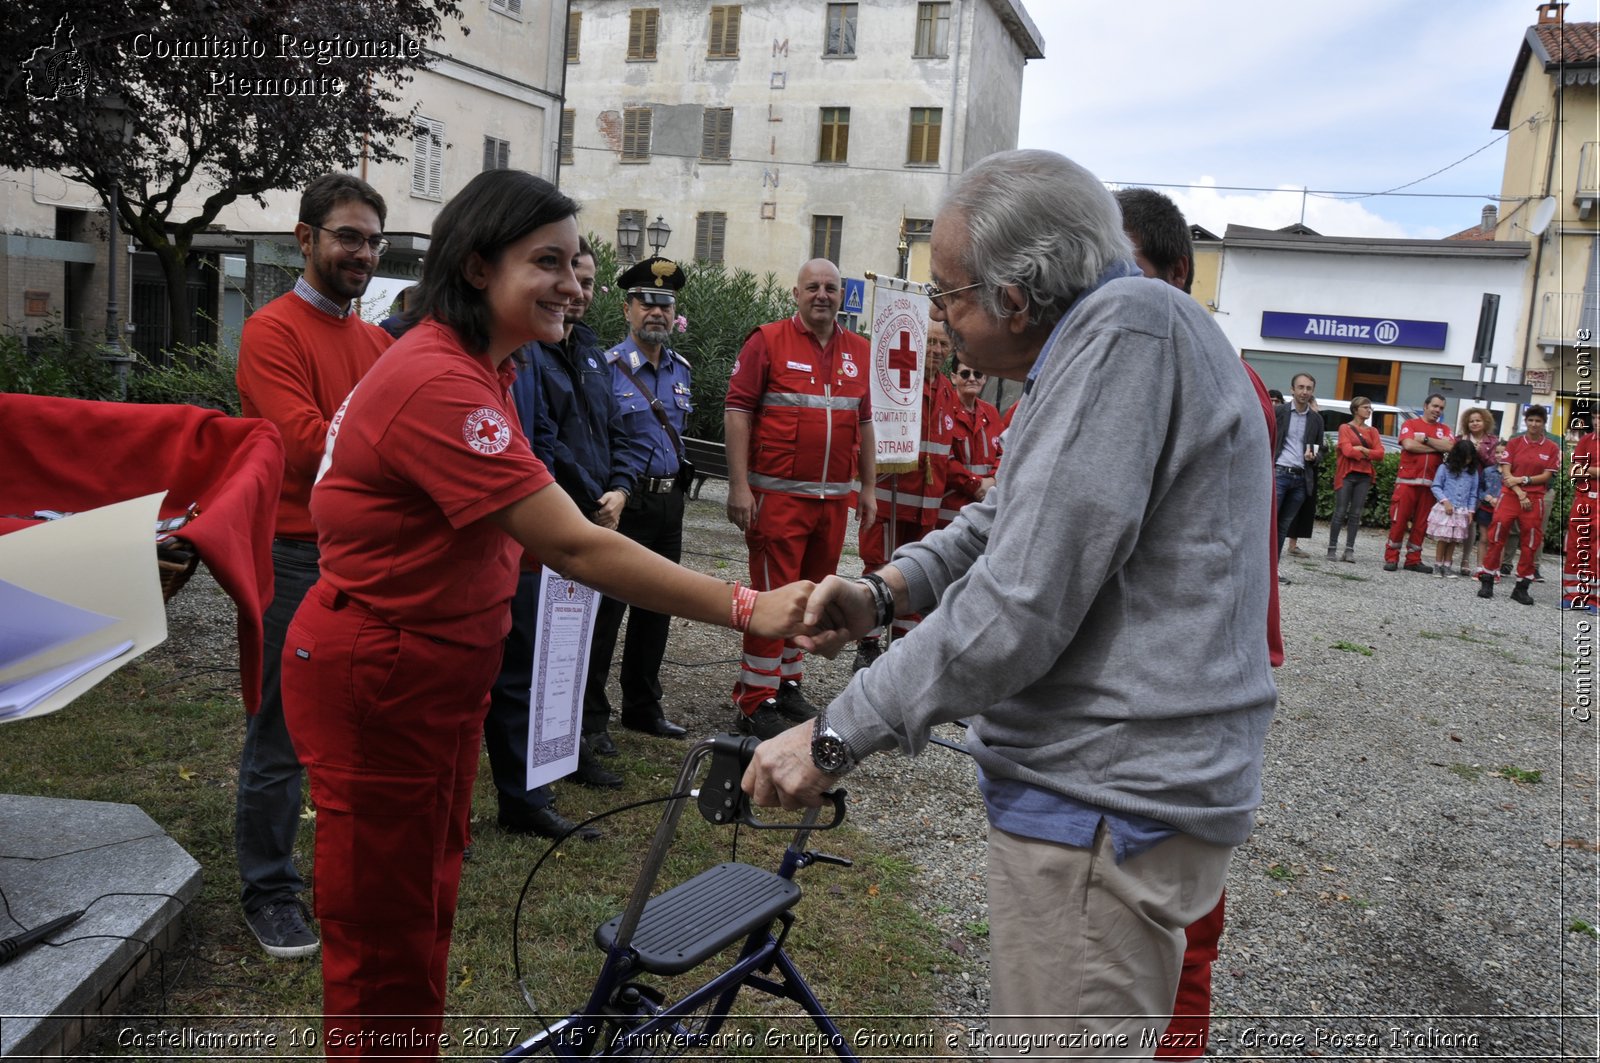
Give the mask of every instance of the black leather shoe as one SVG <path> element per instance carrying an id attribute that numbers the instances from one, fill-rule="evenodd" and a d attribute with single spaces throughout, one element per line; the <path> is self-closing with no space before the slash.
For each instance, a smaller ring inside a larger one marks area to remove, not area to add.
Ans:
<path id="1" fill-rule="evenodd" d="M 783 680 L 774 703 L 778 713 L 792 725 L 814 719 L 818 713 L 818 709 L 804 697 L 799 683 L 793 680 Z"/>
<path id="2" fill-rule="evenodd" d="M 508 833 L 525 835 L 529 834 L 551 839 L 559 839 L 575 828 L 576 824 L 563 816 L 547 805 L 524 816 L 508 817 L 502 813 L 498 818 L 499 826 Z M 575 835 L 582 840 L 591 842 L 601 838 L 601 832 L 593 827 L 584 827 Z"/>
<path id="3" fill-rule="evenodd" d="M 599 731 L 585 736 L 590 752 L 599 756 L 608 757 L 614 757 L 619 755 L 620 751 L 607 731 Z"/>
<path id="4" fill-rule="evenodd" d="M 588 740 L 584 739 L 580 744 L 578 766 L 572 777 L 581 784 L 592 788 L 613 789 L 621 788 L 624 780 L 622 776 L 605 768 L 590 750 Z"/>
<path id="5" fill-rule="evenodd" d="M 674 739 L 684 738 L 687 734 L 687 729 L 669 720 L 661 714 L 650 718 L 639 720 L 631 720 L 625 717 L 621 721 L 622 726 L 630 730 L 656 737 Z"/>
<path id="6" fill-rule="evenodd" d="M 1479 575 L 1480 587 L 1477 593 L 1478 597 L 1486 599 L 1492 598 L 1494 593 L 1494 577 L 1490 574 Z"/>
<path id="7" fill-rule="evenodd" d="M 1529 579 L 1518 580 L 1510 596 L 1512 600 L 1521 604 L 1531 606 L 1536 604 L 1529 592 Z"/>
<path id="8" fill-rule="evenodd" d="M 1419 561 L 1409 563 L 1404 566 L 1404 571 L 1427 575 L 1433 574 L 1433 567 L 1425 563 Z"/>
<path id="9" fill-rule="evenodd" d="M 1398 562 L 1389 561 L 1384 563 L 1382 567 L 1383 571 L 1390 572 L 1398 571 Z"/>

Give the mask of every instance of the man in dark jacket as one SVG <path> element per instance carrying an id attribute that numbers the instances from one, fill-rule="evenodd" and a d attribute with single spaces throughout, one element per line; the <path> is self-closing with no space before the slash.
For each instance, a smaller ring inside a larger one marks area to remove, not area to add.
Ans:
<path id="1" fill-rule="evenodd" d="M 1316 380 L 1308 373 L 1298 373 L 1292 380 L 1291 400 L 1276 407 L 1276 424 L 1273 446 L 1277 511 L 1277 549 L 1280 557 L 1284 540 L 1302 504 L 1313 497 L 1318 460 L 1325 430 L 1321 415 L 1311 404 L 1315 394 Z M 1279 582 L 1289 582 L 1280 575 Z"/>

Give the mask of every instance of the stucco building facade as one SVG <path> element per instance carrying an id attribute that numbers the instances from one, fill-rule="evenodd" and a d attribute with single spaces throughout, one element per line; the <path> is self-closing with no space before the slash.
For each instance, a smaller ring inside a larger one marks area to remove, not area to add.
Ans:
<path id="1" fill-rule="evenodd" d="M 1534 401 L 1556 406 L 1552 430 L 1564 433 L 1565 415 L 1574 400 L 1595 395 L 1595 342 L 1600 336 L 1600 23 L 1564 21 L 1568 3 L 1539 4 L 1536 19 L 1520 44 L 1492 127 L 1508 131 L 1501 209 L 1493 231 L 1495 240 L 1532 242 L 1530 265 L 1518 302 L 1521 313 L 1513 339 L 1523 379 L 1532 386 Z"/>
<path id="2" fill-rule="evenodd" d="M 623 258 L 650 254 L 644 227 L 659 216 L 673 229 L 667 255 L 708 260 L 787 277 L 812 256 L 832 258 L 847 277 L 873 271 L 927 280 L 927 235 L 938 198 L 955 174 L 990 153 L 1016 147 L 1024 63 L 1043 56 L 1043 41 L 1019 0 L 873 0 L 799 5 L 774 0 L 710 5 L 692 0 L 572 0 L 568 26 L 566 112 L 562 138 L 561 185 L 585 204 L 582 227 L 612 242 L 624 217 L 638 221 L 642 233 Z"/>

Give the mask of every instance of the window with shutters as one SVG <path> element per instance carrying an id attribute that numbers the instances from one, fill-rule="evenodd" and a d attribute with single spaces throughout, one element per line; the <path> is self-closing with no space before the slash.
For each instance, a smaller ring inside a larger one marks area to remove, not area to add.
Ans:
<path id="1" fill-rule="evenodd" d="M 570 12 L 567 18 L 566 45 L 565 57 L 567 63 L 579 63 L 582 16 L 582 12 Z"/>
<path id="2" fill-rule="evenodd" d="M 824 56 L 837 58 L 854 57 L 856 53 L 856 30 L 858 11 L 858 3 L 831 3 L 827 5 Z"/>
<path id="3" fill-rule="evenodd" d="M 923 2 L 918 4 L 914 57 L 943 58 L 948 57 L 950 10 L 950 2 Z"/>
<path id="4" fill-rule="evenodd" d="M 741 5 L 712 5 L 710 15 L 710 36 L 706 58 L 727 59 L 737 59 L 739 54 L 739 38 L 742 9 Z"/>
<path id="5" fill-rule="evenodd" d="M 839 216 L 814 215 L 812 229 L 812 246 L 811 257 L 827 259 L 839 266 L 843 217 Z"/>
<path id="6" fill-rule="evenodd" d="M 522 11 L 522 0 L 489 0 L 490 9 L 505 14 L 520 18 Z"/>
<path id="7" fill-rule="evenodd" d="M 835 108 L 820 108 L 820 132 L 818 154 L 817 158 L 819 162 L 832 163 L 844 163 L 848 161 L 848 149 L 850 114 L 850 108 Z"/>
<path id="8" fill-rule="evenodd" d="M 649 162 L 650 153 L 653 112 L 651 108 L 645 107 L 625 108 L 623 116 L 622 162 Z"/>
<path id="9" fill-rule="evenodd" d="M 623 223 L 631 220 L 638 235 L 633 246 L 619 245 L 618 250 L 619 264 L 625 267 L 633 265 L 643 258 L 647 231 L 647 213 L 642 209 L 624 209 L 618 211 L 618 228 L 621 229 Z"/>
<path id="10" fill-rule="evenodd" d="M 910 113 L 910 125 L 907 158 L 907 165 L 938 165 L 942 122 L 942 108 L 911 108 Z"/>
<path id="11" fill-rule="evenodd" d="M 483 148 L 483 171 L 509 168 L 509 142 L 491 137 L 485 136 Z"/>
<path id="12" fill-rule="evenodd" d="M 444 122 L 418 116 L 413 119 L 413 166 L 411 194 L 416 197 L 434 200 L 442 200 L 442 176 L 444 141 Z"/>
<path id="13" fill-rule="evenodd" d="M 703 111 L 702 143 L 700 155 L 701 161 L 718 162 L 731 162 L 731 136 L 733 120 L 733 108 L 708 108 Z"/>
<path id="14" fill-rule="evenodd" d="M 700 212 L 696 217 L 695 257 L 697 261 L 719 263 L 724 262 L 724 243 L 726 220 L 726 212 Z"/>
<path id="15" fill-rule="evenodd" d="M 629 33 L 626 58 L 633 61 L 654 61 L 657 57 L 659 14 L 659 8 L 635 8 L 630 10 Z"/>
<path id="16" fill-rule="evenodd" d="M 562 164 L 570 164 L 574 162 L 575 109 L 564 109 L 562 113 L 559 148 L 560 152 L 559 159 Z"/>

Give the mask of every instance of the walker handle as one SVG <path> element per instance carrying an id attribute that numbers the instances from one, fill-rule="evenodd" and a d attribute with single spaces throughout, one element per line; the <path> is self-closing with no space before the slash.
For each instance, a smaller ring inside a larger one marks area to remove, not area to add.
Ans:
<path id="1" fill-rule="evenodd" d="M 755 814 L 746 795 L 741 788 L 742 777 L 760 741 L 757 737 L 725 733 L 712 738 L 711 767 L 699 791 L 698 806 L 701 814 L 708 822 L 721 825 L 740 822 L 754 829 L 775 830 L 790 830 L 805 826 L 820 830 L 835 828 L 844 820 L 846 791 L 839 787 L 822 795 L 832 802 L 834 813 L 831 821 L 824 823 L 789 822 L 781 823 L 764 821 Z M 816 820 L 816 810 L 808 810 L 810 820 Z"/>

